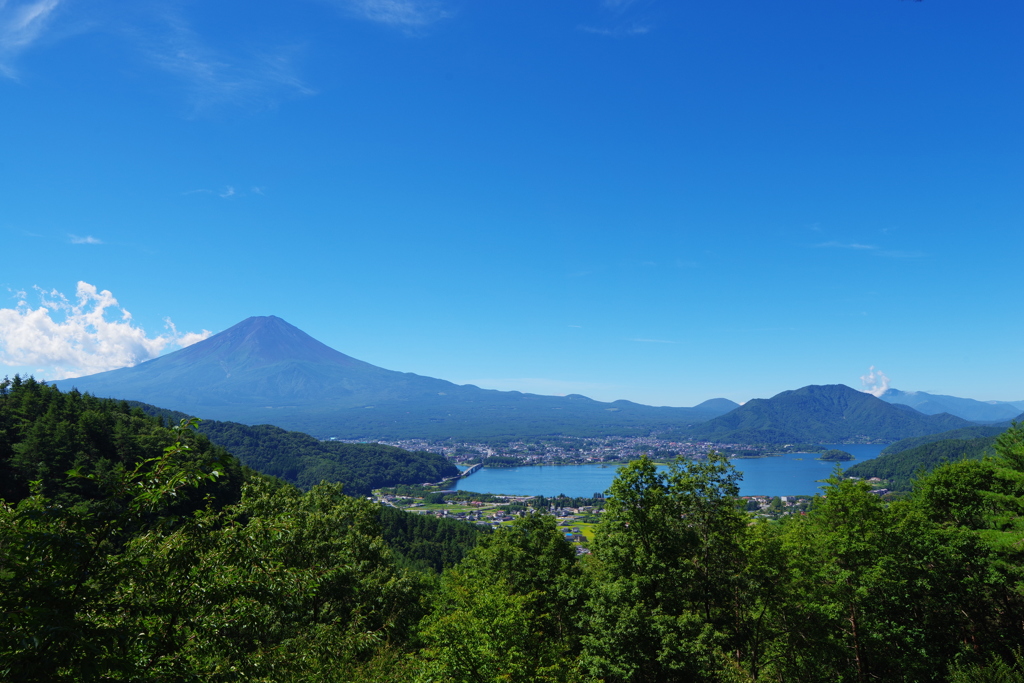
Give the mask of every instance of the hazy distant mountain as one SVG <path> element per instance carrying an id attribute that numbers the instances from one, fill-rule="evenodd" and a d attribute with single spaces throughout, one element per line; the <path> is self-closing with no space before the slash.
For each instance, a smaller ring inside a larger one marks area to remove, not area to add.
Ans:
<path id="1" fill-rule="evenodd" d="M 1024 401 L 1005 402 L 1001 401 L 982 401 L 951 396 L 930 394 L 926 392 L 908 392 L 889 388 L 880 398 L 888 403 L 908 405 L 927 415 L 932 415 L 945 412 L 975 422 L 999 422 L 1013 419 L 1020 415 L 1024 409 Z"/>
<path id="2" fill-rule="evenodd" d="M 889 404 L 872 395 L 841 385 L 812 385 L 795 390 L 783 392 L 770 399 L 754 399 L 726 414 L 696 426 L 688 433 L 693 438 L 711 441 L 742 443 L 834 443 L 868 441 L 893 441 L 904 438 L 946 431 L 972 424 L 964 419 L 947 414 L 927 416 L 907 406 Z"/>
<path id="3" fill-rule="evenodd" d="M 679 430 L 730 411 L 738 405 L 726 399 L 712 399 L 692 408 L 650 407 L 626 401 L 600 402 L 578 395 L 560 397 L 488 390 L 471 385 L 457 385 L 444 380 L 384 369 L 356 359 L 328 347 L 278 317 L 253 317 L 192 346 L 138 365 L 84 377 L 53 382 L 62 389 L 76 388 L 100 396 L 136 400 L 208 418 L 250 424 L 270 424 L 320 437 L 361 438 L 464 438 L 519 437 L 561 434 L 580 436 L 613 434 L 646 435 L 653 431 Z"/>

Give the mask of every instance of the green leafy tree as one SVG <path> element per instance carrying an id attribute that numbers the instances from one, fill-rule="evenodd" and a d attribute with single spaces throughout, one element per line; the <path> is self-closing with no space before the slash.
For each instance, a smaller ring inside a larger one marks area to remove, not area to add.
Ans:
<path id="1" fill-rule="evenodd" d="M 127 638 L 130 630 L 109 597 L 119 589 L 118 558 L 128 536 L 147 528 L 169 528 L 178 518 L 169 512 L 180 493 L 221 475 L 216 462 L 197 462 L 188 443 L 194 423 L 185 422 L 177 430 L 180 440 L 165 449 L 160 456 L 142 461 L 129 471 L 118 467 L 117 475 L 104 478 L 108 493 L 105 505 L 59 505 L 42 494 L 42 482 L 33 483 L 34 494 L 22 500 L 16 507 L 0 502 L 0 633 L 0 670 L 22 681 L 90 680 L 100 676 L 105 668 L 122 669 L 123 663 L 109 665 L 108 654 Z M 71 470 L 70 478 L 89 480 L 98 477 Z"/>
<path id="2" fill-rule="evenodd" d="M 743 560 L 739 542 L 746 524 L 736 505 L 739 476 L 724 457 L 713 453 L 705 460 L 678 460 L 662 473 L 646 456 L 621 469 L 609 492 L 605 513 L 594 544 L 593 589 L 587 608 L 591 620 L 584 639 L 584 661 L 591 675 L 610 681 L 673 681 L 716 677 L 739 632 L 735 602 Z"/>
<path id="3" fill-rule="evenodd" d="M 433 611 L 422 623 L 422 636 L 426 644 L 421 681 L 496 682 L 551 682 L 580 680 L 577 665 L 581 595 L 581 573 L 573 550 L 549 515 L 532 514 L 482 540 L 463 562 L 444 574 Z"/>

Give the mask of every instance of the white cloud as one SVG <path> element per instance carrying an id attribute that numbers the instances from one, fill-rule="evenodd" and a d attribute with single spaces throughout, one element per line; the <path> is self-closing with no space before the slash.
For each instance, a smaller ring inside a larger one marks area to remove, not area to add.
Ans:
<path id="1" fill-rule="evenodd" d="M 70 233 L 69 238 L 72 244 L 89 244 L 93 245 L 104 244 L 101 240 L 92 236 L 78 236 Z"/>
<path id="2" fill-rule="evenodd" d="M 98 291 L 94 285 L 79 281 L 74 302 L 56 290 L 46 292 L 38 288 L 41 304 L 38 309 L 28 305 L 26 292 L 14 293 L 18 303 L 14 308 L 0 308 L 0 364 L 18 368 L 31 368 L 33 373 L 50 380 L 70 378 L 134 365 L 157 356 L 165 349 L 186 346 L 211 336 L 207 329 L 199 333 L 179 333 L 170 320 L 166 320 L 170 333 L 151 337 L 144 330 L 133 323 L 131 314 L 120 306 L 109 290 Z M 120 318 L 112 321 L 107 319 L 108 310 Z"/>
<path id="3" fill-rule="evenodd" d="M 13 79 L 16 75 L 11 63 L 13 58 L 28 48 L 40 38 L 46 28 L 51 16 L 60 4 L 61 0 L 39 0 L 27 2 L 8 2 L 8 0 L 0 0 L 0 74 Z"/>
<path id="4" fill-rule="evenodd" d="M 861 376 L 861 380 L 864 392 L 880 398 L 889 388 L 890 384 L 890 380 L 881 370 L 876 370 L 875 366 L 870 366 L 869 371 L 866 375 Z"/>

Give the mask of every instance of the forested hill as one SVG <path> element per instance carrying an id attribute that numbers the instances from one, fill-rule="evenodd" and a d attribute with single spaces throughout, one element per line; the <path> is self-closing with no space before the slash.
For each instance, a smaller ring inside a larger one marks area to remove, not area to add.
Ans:
<path id="1" fill-rule="evenodd" d="M 200 423 L 200 431 L 212 441 L 232 453 L 248 466 L 260 472 L 281 478 L 302 488 L 308 488 L 322 481 L 345 483 L 345 492 L 353 495 L 366 494 L 376 488 L 401 484 L 416 484 L 439 481 L 458 474 L 460 470 L 441 455 L 427 452 L 412 452 L 400 448 L 374 443 L 361 444 L 321 441 L 301 432 L 291 432 L 269 425 L 249 426 L 231 422 L 205 421 Z"/>
<path id="2" fill-rule="evenodd" d="M 364 495 L 377 488 L 402 484 L 416 484 L 439 481 L 459 474 L 459 469 L 440 455 L 423 451 L 415 452 L 376 443 L 360 444 L 318 440 L 307 434 L 289 431 L 270 425 L 251 426 L 238 423 L 212 420 L 201 420 L 197 429 L 215 444 L 224 448 L 247 466 L 264 474 L 277 477 L 302 488 L 308 488 L 322 481 L 343 483 L 346 494 Z M 129 400 L 128 405 L 137 407 L 149 415 L 174 423 L 189 416 L 183 413 Z"/>
<path id="3" fill-rule="evenodd" d="M 663 470 L 645 456 L 619 469 L 585 559 L 581 561 L 553 516 L 529 513 L 488 535 L 470 526 L 407 515 L 343 493 L 337 484 L 316 485 L 307 492 L 251 471 L 189 428 L 169 429 L 129 405 L 17 380 L 0 384 L 0 461 L 4 478 L 32 488 L 31 496 L 3 496 L 0 512 L 0 680 L 24 683 L 76 683 L 80 681 L 186 681 L 314 683 L 485 682 L 519 681 L 637 683 L 696 681 L 898 681 L 906 683 L 1024 682 L 1024 596 L 1019 589 L 1024 563 L 1024 425 L 997 437 L 995 458 L 941 465 L 905 500 L 889 505 L 861 482 L 833 475 L 805 513 L 770 522 L 747 514 L 737 504 L 739 474 L 724 456 L 677 460 Z"/>
<path id="4" fill-rule="evenodd" d="M 998 436 L 1011 427 L 1012 423 L 1006 422 L 993 425 L 975 425 L 930 435 L 906 438 L 890 444 L 881 451 L 880 455 L 884 456 L 894 454 L 924 445 L 941 441 L 954 440 L 965 440 L 980 439 Z"/>
<path id="5" fill-rule="evenodd" d="M 914 480 L 944 463 L 962 460 L 977 460 L 994 453 L 994 445 L 997 439 L 1011 424 L 995 425 L 973 426 L 933 435 L 905 439 L 892 444 L 884 449 L 878 457 L 855 464 L 845 471 L 847 475 L 866 479 L 877 477 L 886 480 L 888 488 L 895 491 L 910 491 Z"/>
<path id="6" fill-rule="evenodd" d="M 109 496 L 105 491 L 117 477 L 117 472 L 131 471 L 148 460 L 157 458 L 181 440 L 186 447 L 178 456 L 192 469 L 192 475 L 200 485 L 179 493 L 174 504 L 164 511 L 182 514 L 203 507 L 206 496 L 219 505 L 237 502 L 245 474 L 237 459 L 201 434 L 164 427 L 162 421 L 123 401 L 97 398 L 74 391 L 64 392 L 35 380 L 17 378 L 0 381 L 0 498 L 14 504 L 32 494 L 32 482 L 38 482 L 38 492 L 62 505 L 90 505 Z M 214 471 L 219 474 L 212 478 L 205 476 Z M 74 469 L 78 476 L 67 476 Z"/>
<path id="7" fill-rule="evenodd" d="M 770 399 L 754 399 L 726 414 L 691 428 L 687 433 L 690 438 L 711 441 L 739 443 L 837 443 L 867 441 L 889 441 L 946 431 L 970 425 L 968 421 L 946 414 L 927 416 L 908 407 L 886 403 L 872 395 L 842 385 L 812 385 L 795 390 L 783 392 Z"/>
<path id="8" fill-rule="evenodd" d="M 886 480 L 888 489 L 895 491 L 910 491 L 914 480 L 942 464 L 966 459 L 977 460 L 994 453 L 993 448 L 997 436 L 972 439 L 947 439 L 927 443 L 894 453 L 887 454 L 855 464 L 845 471 L 845 475 L 867 479 L 876 477 Z"/>
<path id="9" fill-rule="evenodd" d="M 316 485 L 308 493 L 259 475 L 250 478 L 233 504 L 204 499 L 190 512 L 171 509 L 209 480 L 178 445 L 137 469 L 111 468 L 105 495 L 68 505 L 42 492 L 0 509 L 0 679 L 25 683 L 76 683 L 80 681 L 217 681 L 223 683 L 543 682 L 674 683 L 685 681 L 798 681 L 934 683 L 1024 682 L 1024 597 L 1021 593 L 1024 481 L 1023 426 L 999 437 L 994 458 L 938 467 L 907 500 L 889 505 L 861 482 L 833 475 L 806 512 L 771 522 L 746 514 L 737 503 L 739 475 L 724 456 L 678 460 L 665 470 L 643 457 L 618 470 L 587 557 L 582 562 L 552 515 L 528 514 L 484 536 L 468 526 L 415 517 L 340 493 L 338 485 Z M 5 428 L 50 424 L 71 402 L 49 396 L 43 411 L 29 401 L 0 402 Z M 140 434 L 161 434 L 152 421 L 127 409 Z M 112 443 L 131 443 L 128 434 L 115 418 Z"/>

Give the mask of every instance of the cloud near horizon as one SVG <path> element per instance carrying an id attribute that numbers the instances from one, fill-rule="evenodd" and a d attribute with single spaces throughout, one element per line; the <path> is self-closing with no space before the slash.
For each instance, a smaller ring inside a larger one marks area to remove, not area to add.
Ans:
<path id="1" fill-rule="evenodd" d="M 130 312 L 122 308 L 109 290 L 98 290 L 96 286 L 79 280 L 74 302 L 56 290 L 44 291 L 37 287 L 42 302 L 38 309 L 28 305 L 26 292 L 17 292 L 18 303 L 15 308 L 0 308 L 0 364 L 11 367 L 30 368 L 47 380 L 66 379 L 134 365 L 157 356 L 166 349 L 176 347 L 183 348 L 209 337 L 210 331 L 180 333 L 169 318 L 165 319 L 169 333 L 150 337 L 142 327 L 134 325 Z M 107 310 L 120 313 L 120 320 L 107 320 Z"/>
<path id="2" fill-rule="evenodd" d="M 889 389 L 891 380 L 880 370 L 876 370 L 875 366 L 871 365 L 866 375 L 861 376 L 861 380 L 864 392 L 880 397 Z"/>

